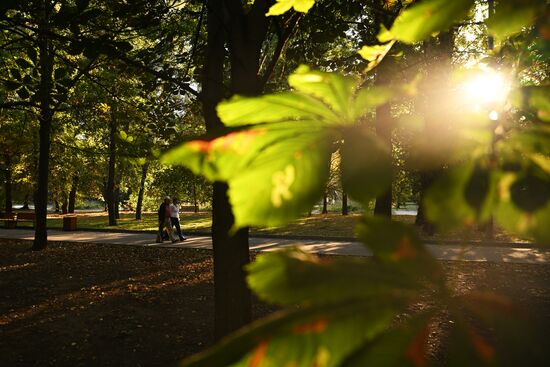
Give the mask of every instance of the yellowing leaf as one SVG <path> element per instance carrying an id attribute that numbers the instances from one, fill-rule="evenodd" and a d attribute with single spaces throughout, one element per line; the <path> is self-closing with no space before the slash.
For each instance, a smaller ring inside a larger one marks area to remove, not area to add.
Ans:
<path id="1" fill-rule="evenodd" d="M 279 0 L 272 6 L 271 6 L 266 16 L 274 16 L 283 14 L 292 8 L 296 11 L 299 12 L 307 13 L 314 4 L 316 0 Z"/>

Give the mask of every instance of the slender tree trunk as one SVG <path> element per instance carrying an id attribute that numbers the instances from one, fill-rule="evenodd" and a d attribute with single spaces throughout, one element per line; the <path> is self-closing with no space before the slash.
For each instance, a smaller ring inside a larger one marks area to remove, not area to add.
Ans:
<path id="1" fill-rule="evenodd" d="M 5 156 L 6 165 L 5 174 L 5 206 L 4 206 L 6 214 L 11 214 L 13 210 L 12 203 L 13 202 L 12 197 L 12 166 L 11 157 L 8 153 Z"/>
<path id="2" fill-rule="evenodd" d="M 57 198 L 54 201 L 54 203 L 55 213 L 59 213 L 61 209 L 60 209 L 61 207 Z"/>
<path id="3" fill-rule="evenodd" d="M 137 204 L 136 209 L 136 217 L 135 215 L 136 220 L 141 220 L 142 218 L 142 208 L 145 184 L 148 171 L 149 164 L 147 161 L 142 167 L 142 172 L 139 191 L 138 194 Z"/>
<path id="4" fill-rule="evenodd" d="M 326 192 L 323 196 L 323 203 L 322 210 L 322 214 L 328 214 L 328 200 Z"/>
<path id="5" fill-rule="evenodd" d="M 114 207 L 115 213 L 115 217 L 117 220 L 120 219 L 120 187 L 119 182 L 117 182 L 114 193 L 115 201 L 114 199 L 115 204 Z"/>
<path id="6" fill-rule="evenodd" d="M 52 103 L 53 75 L 54 52 L 49 36 L 50 26 L 49 1 L 44 1 L 40 16 L 38 43 L 39 53 L 39 60 L 40 82 L 38 93 L 39 108 L 40 112 L 39 119 L 39 152 L 38 175 L 37 191 L 35 197 L 35 212 L 36 216 L 35 225 L 35 236 L 32 249 L 37 250 L 45 249 L 47 246 L 47 209 L 48 187 L 50 140 L 51 129 L 53 117 Z"/>
<path id="7" fill-rule="evenodd" d="M 71 188 L 69 195 L 68 208 L 68 212 L 70 213 L 74 213 L 76 200 L 76 196 L 78 185 L 79 180 L 79 176 L 75 174 L 73 178 L 73 180 Z"/>
<path id="8" fill-rule="evenodd" d="M 29 210 L 29 194 L 25 194 L 25 196 L 22 209 L 25 210 Z"/>
<path id="9" fill-rule="evenodd" d="M 347 193 L 343 192 L 342 195 L 342 215 L 344 215 L 344 216 L 349 214 L 348 202 L 348 198 Z"/>
<path id="10" fill-rule="evenodd" d="M 113 112 L 111 112 L 110 128 L 109 139 L 109 151 L 108 174 L 107 184 L 106 191 L 106 199 L 108 211 L 109 226 L 116 226 L 117 224 L 115 207 L 116 203 L 115 192 L 115 175 L 116 153 L 116 135 L 117 129 L 116 120 Z"/>
<path id="11" fill-rule="evenodd" d="M 193 188 L 192 193 L 193 197 L 194 213 L 198 213 L 199 209 L 198 205 L 198 201 L 196 189 L 196 181 L 197 180 L 193 179 Z"/>
<path id="12" fill-rule="evenodd" d="M 387 103 L 376 108 L 376 121 L 375 119 L 376 134 L 381 141 L 392 151 L 392 137 L 393 123 L 391 113 L 391 103 Z M 393 183 L 390 184 L 386 191 L 376 198 L 374 210 L 374 214 L 389 217 L 392 215 L 392 189 Z M 386 57 L 376 69 L 376 85 L 387 86 L 390 82 L 390 77 L 392 70 L 393 62 L 391 57 Z"/>
<path id="13" fill-rule="evenodd" d="M 61 208 L 62 214 L 64 214 L 64 215 L 68 213 L 68 202 L 66 193 L 63 193 L 63 198 Z"/>

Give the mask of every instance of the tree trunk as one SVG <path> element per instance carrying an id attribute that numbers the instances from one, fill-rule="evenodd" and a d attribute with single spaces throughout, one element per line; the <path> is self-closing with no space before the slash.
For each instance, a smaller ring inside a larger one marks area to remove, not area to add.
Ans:
<path id="1" fill-rule="evenodd" d="M 25 194 L 25 196 L 23 204 L 22 210 L 29 210 L 29 194 Z"/>
<path id="2" fill-rule="evenodd" d="M 120 219 L 120 186 L 118 182 L 115 187 L 114 195 L 115 199 L 114 201 L 115 203 L 114 207 L 115 213 L 115 217 L 117 220 Z"/>
<path id="3" fill-rule="evenodd" d="M 381 141 L 388 147 L 390 152 L 392 151 L 392 133 L 393 125 L 391 113 L 391 103 L 387 103 L 376 108 L 376 117 L 375 122 L 376 134 Z M 392 184 L 391 182 L 387 190 L 376 198 L 374 210 L 374 215 L 380 215 L 392 218 Z M 376 77 L 375 84 L 381 86 L 387 86 L 390 82 L 390 78 L 392 70 L 393 62 L 391 57 L 386 57 L 376 69 Z"/>
<path id="4" fill-rule="evenodd" d="M 423 88 L 423 93 L 421 93 L 420 107 L 425 119 L 425 139 L 436 139 L 440 130 L 444 128 L 440 122 L 445 120 L 446 109 L 440 105 L 434 106 L 433 101 L 442 96 L 435 95 L 443 90 L 447 90 L 446 86 L 449 82 L 452 69 L 451 58 L 454 45 L 452 31 L 440 33 L 436 45 L 433 40 L 424 42 L 426 65 L 430 73 Z M 423 228 L 424 232 L 431 235 L 435 232 L 435 225 L 425 217 L 424 194 L 443 172 L 443 166 L 423 170 L 420 174 L 420 195 L 419 206 L 415 223 Z M 433 85 L 438 85 L 437 89 L 433 88 Z"/>
<path id="5" fill-rule="evenodd" d="M 323 203 L 322 210 L 322 214 L 328 214 L 328 200 L 326 192 L 323 196 Z"/>
<path id="6" fill-rule="evenodd" d="M 349 214 L 348 202 L 348 198 L 347 193 L 343 192 L 342 195 L 342 215 L 344 215 L 344 216 Z"/>
<path id="7" fill-rule="evenodd" d="M 136 217 L 135 215 L 136 220 L 141 220 L 142 218 L 142 208 L 145 184 L 148 170 L 149 163 L 147 161 L 142 167 L 142 172 L 139 191 L 138 194 L 137 204 L 136 209 Z"/>
<path id="8" fill-rule="evenodd" d="M 11 214 L 13 210 L 12 203 L 13 202 L 12 197 L 12 166 L 11 157 L 8 153 L 5 156 L 6 165 L 5 174 L 5 210 L 6 214 Z"/>
<path id="9" fill-rule="evenodd" d="M 46 219 L 47 215 L 48 183 L 49 168 L 50 138 L 53 115 L 52 104 L 53 76 L 54 53 L 52 44 L 49 38 L 50 24 L 49 1 L 44 1 L 40 16 L 38 43 L 39 53 L 39 60 L 40 82 L 38 93 L 39 111 L 39 155 L 37 188 L 35 196 L 35 236 L 32 249 L 37 250 L 45 249 L 47 246 L 47 223 Z"/>
<path id="10" fill-rule="evenodd" d="M 106 191 L 106 199 L 108 211 L 109 226 L 116 226 L 117 224 L 115 207 L 116 203 L 115 190 L 115 175 L 116 153 L 116 135 L 117 129 L 115 117 L 113 112 L 111 112 L 110 126 L 109 141 L 109 152 L 108 173 L 108 177 Z"/>
<path id="11" fill-rule="evenodd" d="M 68 208 L 68 212 L 70 213 L 74 213 L 75 207 L 77 189 L 79 180 L 79 176 L 78 175 L 74 175 L 72 184 L 71 189 L 69 195 Z"/>
<path id="12" fill-rule="evenodd" d="M 212 237 L 214 257 L 215 313 L 215 338 L 219 339 L 249 322 L 251 318 L 251 295 L 246 283 L 243 267 L 249 262 L 248 243 L 248 229 L 241 229 L 231 237 L 228 232 L 233 223 L 233 215 L 227 196 L 227 184 L 216 181 L 213 185 L 212 218 Z M 222 1 L 213 1 L 209 3 L 207 14 L 207 43 L 203 73 L 202 90 L 201 97 L 207 132 L 214 132 L 224 127 L 219 119 L 215 110 L 216 105 L 223 99 L 223 68 L 225 52 L 225 33 L 223 21 L 224 7 Z"/>
<path id="13" fill-rule="evenodd" d="M 68 213 L 68 205 L 67 196 L 64 192 L 61 208 L 62 214 L 64 215 Z"/>
<path id="14" fill-rule="evenodd" d="M 261 47 L 267 31 L 267 19 L 265 15 L 267 8 L 266 0 L 257 0 L 245 15 L 241 0 L 209 1 L 207 21 L 208 34 L 201 95 L 207 131 L 214 132 L 223 127 L 215 111 L 215 106 L 224 97 L 223 84 L 223 69 L 225 53 L 225 41 L 227 35 L 231 68 L 231 93 L 246 95 L 257 95 L 260 91 L 260 82 L 258 74 Z M 215 337 L 220 338 L 248 323 L 251 319 L 251 295 L 246 283 L 243 267 L 249 262 L 248 228 L 239 229 L 234 235 L 230 235 L 229 231 L 235 221 L 227 194 L 228 187 L 225 183 L 215 182 L 213 188 L 213 202 L 212 235 L 214 256 L 215 306 Z"/>
<path id="15" fill-rule="evenodd" d="M 56 200 L 55 198 L 54 203 L 55 213 L 59 213 L 61 209 L 59 208 L 61 207 L 57 198 Z"/>
<path id="16" fill-rule="evenodd" d="M 194 213 L 198 213 L 199 210 L 198 203 L 196 188 L 196 179 L 193 179 L 193 188 L 192 193 L 193 197 Z"/>

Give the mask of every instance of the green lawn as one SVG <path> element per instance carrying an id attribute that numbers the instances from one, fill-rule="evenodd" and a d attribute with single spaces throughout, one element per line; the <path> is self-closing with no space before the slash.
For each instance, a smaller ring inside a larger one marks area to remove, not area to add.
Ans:
<path id="1" fill-rule="evenodd" d="M 345 216 L 336 213 L 324 215 L 319 214 L 301 218 L 285 226 L 265 228 L 251 228 L 251 234 L 320 237 L 354 237 L 354 228 L 361 214 L 353 214 Z M 157 213 L 144 213 L 141 220 L 135 220 L 135 213 L 122 213 L 117 226 L 108 226 L 108 218 L 106 213 L 79 213 L 77 225 L 79 229 L 105 229 L 128 230 L 157 230 Z M 211 222 L 211 213 L 207 212 L 181 214 L 182 229 L 185 233 L 202 232 L 210 232 Z M 484 240 L 483 232 L 475 230 L 462 230 L 445 234 L 437 233 L 432 236 L 423 235 L 425 239 L 440 240 Z M 515 241 L 520 240 L 498 229 L 495 232 L 495 239 L 502 241 Z M 62 218 L 52 215 L 48 220 L 48 228 L 62 228 Z M 414 223 L 414 216 L 394 216 L 394 219 L 410 223 Z M 32 227 L 31 222 L 20 222 L 18 227 Z M 5 223 L 0 221 L 2 228 Z"/>

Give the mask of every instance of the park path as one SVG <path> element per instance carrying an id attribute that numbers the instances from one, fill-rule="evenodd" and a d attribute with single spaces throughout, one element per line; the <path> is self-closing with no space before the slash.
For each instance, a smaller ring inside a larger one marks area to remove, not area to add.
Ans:
<path id="1" fill-rule="evenodd" d="M 535 264 L 550 264 L 550 249 L 536 247 L 514 246 L 509 244 L 500 246 L 444 244 L 426 244 L 428 249 L 438 260 L 503 262 Z M 160 247 L 193 248 L 212 249 L 211 237 L 190 235 L 185 242 L 170 243 L 166 240 L 163 244 L 155 243 L 155 235 L 148 232 L 124 232 L 86 231 L 82 230 L 71 232 L 66 232 L 58 230 L 48 230 L 48 237 L 49 241 L 94 243 L 103 244 Z M 359 242 L 351 241 L 313 240 L 303 240 L 276 238 L 266 238 L 250 237 L 250 249 L 256 251 L 272 251 L 286 246 L 301 245 L 315 253 L 333 255 L 362 256 L 371 256 L 372 252 Z M 0 229 L 0 238 L 11 239 L 34 240 L 34 231 L 30 229 Z"/>

